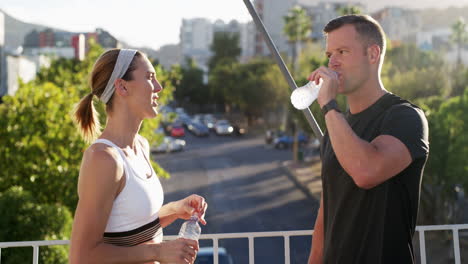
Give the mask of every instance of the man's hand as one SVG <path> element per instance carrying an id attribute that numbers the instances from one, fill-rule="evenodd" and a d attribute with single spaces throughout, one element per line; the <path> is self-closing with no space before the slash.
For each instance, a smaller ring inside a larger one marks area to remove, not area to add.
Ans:
<path id="1" fill-rule="evenodd" d="M 316 84 L 319 84 L 319 80 L 323 78 L 323 83 L 318 95 L 317 101 L 321 107 L 322 107 L 329 102 L 334 99 L 335 99 L 338 93 L 339 83 L 339 78 L 338 73 L 326 67 L 322 66 L 311 73 L 308 78 L 311 81 L 315 81 Z"/>

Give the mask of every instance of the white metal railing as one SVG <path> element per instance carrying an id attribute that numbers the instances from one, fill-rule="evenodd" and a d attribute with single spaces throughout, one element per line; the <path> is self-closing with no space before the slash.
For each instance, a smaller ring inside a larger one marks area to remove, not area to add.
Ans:
<path id="1" fill-rule="evenodd" d="M 213 246 L 214 264 L 219 264 L 218 251 L 220 239 L 247 238 L 248 240 L 249 256 L 249 264 L 254 264 L 254 239 L 261 237 L 284 237 L 285 264 L 290 264 L 290 237 L 297 236 L 309 236 L 313 234 L 313 230 L 300 230 L 298 231 L 287 231 L 265 232 L 228 233 L 212 234 L 202 234 L 200 240 L 213 240 Z M 443 225 L 421 226 L 417 226 L 416 230 L 419 234 L 420 254 L 421 264 L 426 264 L 425 231 L 438 231 L 451 230 L 453 233 L 454 252 L 455 264 L 461 264 L 460 253 L 459 234 L 459 230 L 468 230 L 468 224 L 462 224 L 460 225 Z M 42 246 L 65 245 L 69 245 L 69 240 L 55 240 L 51 241 L 35 241 L 13 242 L 0 242 L 0 264 L 1 262 L 1 248 L 24 247 L 33 247 L 33 264 L 38 264 L 39 252 L 39 247 Z M 174 239 L 178 236 L 165 236 L 164 238 L 168 240 Z"/>

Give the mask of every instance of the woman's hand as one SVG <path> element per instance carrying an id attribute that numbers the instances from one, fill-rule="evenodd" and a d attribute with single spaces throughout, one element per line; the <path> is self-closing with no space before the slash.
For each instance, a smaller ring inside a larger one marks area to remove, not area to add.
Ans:
<path id="1" fill-rule="evenodd" d="M 178 218 L 185 219 L 189 219 L 193 214 L 197 215 L 200 221 L 204 225 L 206 225 L 206 222 L 204 218 L 206 210 L 208 206 L 204 198 L 195 194 L 193 194 L 185 198 L 174 203 L 174 210 Z"/>
<path id="2" fill-rule="evenodd" d="M 162 263 L 167 263 L 182 264 L 193 263 L 195 259 L 197 253 L 199 249 L 199 246 L 197 241 L 181 238 L 175 240 L 163 242 L 157 245 L 156 254 L 158 261 Z"/>

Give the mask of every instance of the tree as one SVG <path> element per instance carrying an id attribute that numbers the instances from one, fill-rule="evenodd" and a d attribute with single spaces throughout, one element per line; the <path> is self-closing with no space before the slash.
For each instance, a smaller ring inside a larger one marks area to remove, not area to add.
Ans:
<path id="1" fill-rule="evenodd" d="M 466 166 L 466 158 L 468 155 L 468 136 L 466 132 L 468 128 L 468 118 L 466 114 L 468 110 L 468 90 L 465 91 L 463 95 L 447 99 L 436 97 L 420 100 L 419 103 L 425 111 L 428 118 L 430 133 L 430 155 L 425 170 L 423 182 L 423 191 L 421 197 L 422 211 L 423 219 L 429 224 L 441 224 L 454 223 L 456 220 L 453 216 L 452 208 L 455 201 L 454 188 L 457 184 L 461 184 L 466 191 L 468 188 L 468 166 Z"/>
<path id="2" fill-rule="evenodd" d="M 183 102 L 188 100 L 192 103 L 200 105 L 206 104 L 206 102 L 210 97 L 210 93 L 207 86 L 204 82 L 204 71 L 198 67 L 193 59 L 188 58 L 184 66 L 181 67 L 181 81 L 177 84 L 175 92 L 175 97 L 179 102 Z"/>
<path id="3" fill-rule="evenodd" d="M 0 194 L 0 224 L 3 228 L 0 229 L 0 241 L 34 241 L 46 239 L 55 240 L 62 240 L 69 239 L 72 225 L 72 216 L 69 210 L 65 206 L 53 203 L 40 203 L 35 199 L 31 192 L 25 191 L 22 187 L 14 186 Z M 40 263 L 45 263 L 62 264 L 68 263 L 68 246 L 54 246 L 52 247 L 41 247 L 39 258 Z M 21 263 L 32 263 L 32 248 L 13 248 L 11 249 L 2 249 L 1 256 L 2 263 L 10 264 Z"/>
<path id="4" fill-rule="evenodd" d="M 293 73 L 295 74 L 297 70 L 297 58 L 301 48 L 300 47 L 301 42 L 305 41 L 310 37 L 311 31 L 312 26 L 311 19 L 308 15 L 306 10 L 297 5 L 290 9 L 287 15 L 283 17 L 284 22 L 284 26 L 283 31 L 287 37 L 291 47 L 292 57 Z"/>
<path id="5" fill-rule="evenodd" d="M 241 49 L 239 45 L 240 38 L 238 33 L 234 32 L 226 32 L 220 31 L 214 33 L 213 43 L 211 44 L 210 48 L 213 54 L 209 61 L 209 67 L 210 71 L 215 68 L 217 64 L 222 63 L 234 62 L 238 61 L 238 59 L 241 53 Z"/>
<path id="6" fill-rule="evenodd" d="M 402 45 L 393 48 L 387 52 L 385 63 L 382 70 L 382 80 L 386 88 L 390 91 L 406 99 L 413 100 L 425 97 L 438 96 L 447 96 L 450 90 L 448 77 L 449 72 L 445 70 L 443 59 L 437 54 L 421 50 L 413 45 Z"/>
<path id="7" fill-rule="evenodd" d="M 362 13 L 360 8 L 357 6 L 350 5 L 346 5 L 346 6 L 341 7 L 337 10 L 339 14 L 343 16 L 343 15 L 347 15 L 360 14 Z"/>
<path id="8" fill-rule="evenodd" d="M 245 64 L 241 64 L 237 62 L 231 63 L 220 63 L 210 73 L 210 85 L 215 88 L 216 96 L 221 98 L 226 104 L 228 109 L 236 108 L 245 113 L 250 121 L 275 107 L 279 104 L 283 104 L 289 98 L 287 85 L 280 73 L 278 67 L 269 60 L 258 59 Z"/>
<path id="9" fill-rule="evenodd" d="M 468 34 L 466 22 L 464 21 L 463 17 L 459 17 L 459 18 L 452 26 L 452 32 L 451 39 L 457 46 L 457 63 L 459 67 L 462 63 L 461 52 L 463 47 L 467 42 L 468 44 Z"/>

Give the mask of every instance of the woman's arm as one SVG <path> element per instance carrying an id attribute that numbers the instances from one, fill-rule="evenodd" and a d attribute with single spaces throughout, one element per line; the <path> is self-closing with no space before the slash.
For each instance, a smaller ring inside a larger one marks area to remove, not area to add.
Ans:
<path id="1" fill-rule="evenodd" d="M 186 263 L 182 259 L 193 259 L 198 248 L 198 244 L 194 241 L 180 239 L 160 244 L 144 244 L 131 247 L 119 247 L 103 243 L 103 235 L 114 200 L 124 184 L 123 167 L 118 161 L 118 153 L 111 148 L 98 145 L 93 145 L 85 152 L 80 173 L 78 187 L 79 200 L 74 219 L 71 241 L 70 254 L 70 263 L 139 263 L 151 261 L 178 263 Z"/>

